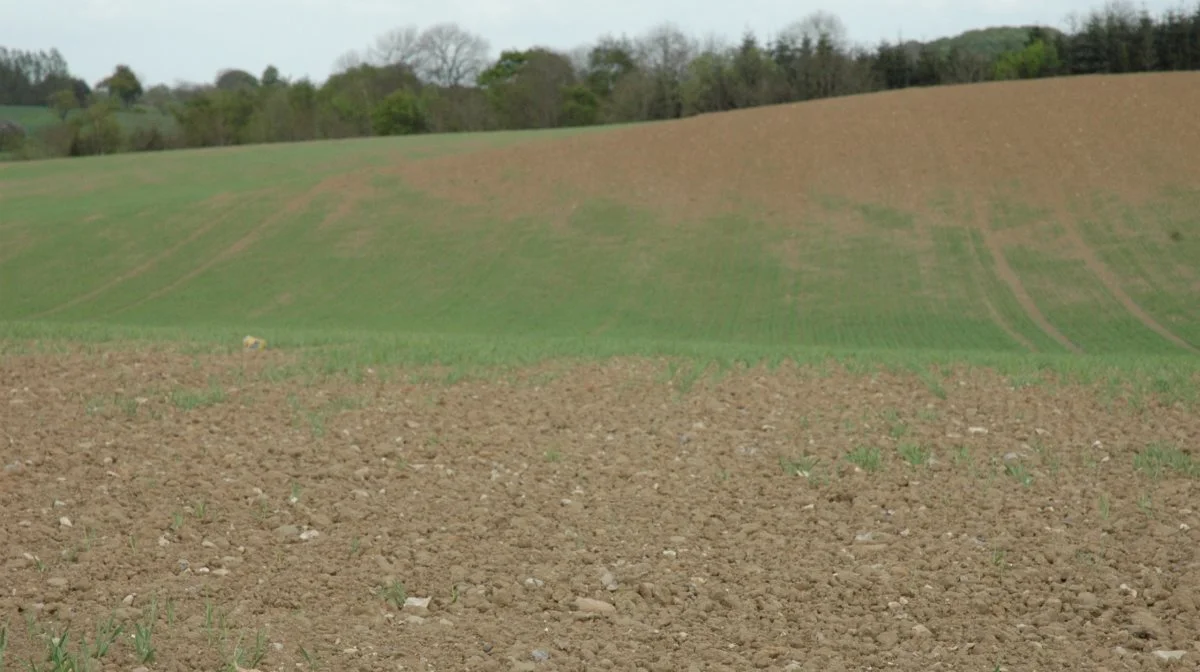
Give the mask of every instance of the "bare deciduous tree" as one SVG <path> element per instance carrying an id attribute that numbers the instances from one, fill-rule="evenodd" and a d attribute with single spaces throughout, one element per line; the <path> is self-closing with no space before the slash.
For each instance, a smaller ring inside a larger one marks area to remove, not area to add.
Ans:
<path id="1" fill-rule="evenodd" d="M 588 71 L 589 57 L 591 51 L 591 47 L 586 45 L 582 45 L 573 48 L 566 52 L 565 56 L 571 64 L 576 76 L 581 78 L 585 76 Z"/>
<path id="2" fill-rule="evenodd" d="M 637 41 L 638 60 L 642 62 L 646 68 L 657 73 L 680 79 L 686 76 L 688 63 L 696 54 L 696 44 L 676 26 L 670 23 L 664 23 L 651 29 Z"/>
<path id="3" fill-rule="evenodd" d="M 344 53 L 335 60 L 333 67 L 333 74 L 343 73 L 358 67 L 364 64 L 364 58 L 357 50 L 351 50 Z"/>
<path id="4" fill-rule="evenodd" d="M 942 78 L 947 83 L 969 83 L 985 81 L 990 67 L 989 60 L 979 55 L 965 52 L 958 48 L 952 48 L 943 62 L 943 69 Z"/>
<path id="5" fill-rule="evenodd" d="M 378 36 L 374 44 L 368 50 L 369 60 L 377 65 L 384 66 L 397 64 L 407 66 L 415 72 L 420 72 L 427 61 L 427 55 L 424 51 L 421 41 L 422 35 L 416 25 L 410 25 L 393 29 Z"/>
<path id="6" fill-rule="evenodd" d="M 650 119 L 676 118 L 681 115 L 683 107 L 681 85 L 688 75 L 688 68 L 697 51 L 694 41 L 673 24 L 663 23 L 653 28 L 642 36 L 636 43 L 637 59 L 646 70 L 651 86 L 651 97 L 647 104 Z"/>
<path id="7" fill-rule="evenodd" d="M 444 87 L 465 85 L 473 82 L 477 75 L 487 66 L 489 45 L 486 40 L 465 30 L 453 23 L 442 23 L 430 27 L 421 34 L 417 44 L 423 63 L 418 72 L 427 81 Z"/>
<path id="8" fill-rule="evenodd" d="M 837 16 L 828 12 L 818 10 L 797 21 L 790 24 L 781 32 L 781 37 L 795 44 L 801 43 L 806 36 L 814 45 L 824 38 L 833 46 L 836 51 L 844 53 L 848 48 L 848 32 L 842 20 Z"/>

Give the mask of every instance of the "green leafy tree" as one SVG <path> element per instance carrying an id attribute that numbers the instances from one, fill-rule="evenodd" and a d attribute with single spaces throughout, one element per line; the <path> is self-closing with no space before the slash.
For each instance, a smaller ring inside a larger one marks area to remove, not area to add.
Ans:
<path id="1" fill-rule="evenodd" d="M 74 93 L 77 100 L 82 108 L 88 108 L 92 95 L 92 88 L 83 80 L 75 77 L 71 82 L 71 88 Z"/>
<path id="2" fill-rule="evenodd" d="M 794 32 L 777 37 L 770 49 L 770 56 L 780 76 L 784 94 L 781 101 L 807 100 L 815 95 L 815 70 L 814 65 L 815 43 L 810 35 Z M 876 69 L 885 69 L 889 67 L 885 59 L 888 55 L 886 44 L 879 49 L 876 65 Z"/>
<path id="3" fill-rule="evenodd" d="M 873 70 L 878 82 L 886 89 L 899 89 L 906 88 L 913 83 L 913 67 L 908 53 L 902 44 L 892 44 L 884 40 L 876 49 L 876 56 L 873 63 Z"/>
<path id="4" fill-rule="evenodd" d="M 309 140 L 319 137 L 318 120 L 318 88 L 306 78 L 302 78 L 286 89 L 286 96 L 290 114 L 291 124 L 290 135 L 293 140 Z"/>
<path id="5" fill-rule="evenodd" d="M 584 77 L 586 84 L 602 99 L 610 97 L 620 79 L 637 69 L 633 44 L 627 40 L 618 40 L 611 38 L 604 38 L 588 52 Z"/>
<path id="6" fill-rule="evenodd" d="M 206 147 L 223 145 L 227 136 L 219 107 L 211 92 L 203 91 L 191 96 L 180 105 L 172 110 L 187 145 L 191 147 Z"/>
<path id="7" fill-rule="evenodd" d="M 285 83 L 281 77 L 278 69 L 274 65 L 270 65 L 265 68 L 261 78 L 261 85 L 264 87 L 274 87 Z"/>
<path id="8" fill-rule="evenodd" d="M 50 108 L 54 110 L 59 117 L 60 121 L 65 121 L 71 112 L 79 108 L 80 104 L 73 89 L 60 89 L 51 95 L 48 101 Z"/>
<path id="9" fill-rule="evenodd" d="M 245 89 L 229 91 L 212 89 L 196 93 L 173 112 L 188 145 L 201 147 L 243 144 L 256 138 L 249 132 L 250 123 L 257 110 L 255 93 Z"/>
<path id="10" fill-rule="evenodd" d="M 257 109 L 257 97 L 251 89 L 239 88 L 231 91 L 221 91 L 218 96 L 218 105 L 228 133 L 227 144 L 243 144 L 251 141 L 247 134 L 249 124 Z"/>
<path id="11" fill-rule="evenodd" d="M 259 83 L 258 79 L 248 72 L 238 69 L 227 69 L 220 72 L 215 82 L 217 88 L 224 91 L 233 91 L 245 89 L 253 90 L 259 88 Z"/>
<path id="12" fill-rule="evenodd" d="M 106 89 L 112 95 L 116 96 L 122 103 L 127 108 L 133 105 L 143 93 L 142 84 L 134 72 L 126 65 L 117 65 L 113 73 L 98 84 L 98 88 Z"/>
<path id="13" fill-rule="evenodd" d="M 1057 72 L 1061 66 L 1057 51 L 1053 45 L 1039 39 L 1019 51 L 1007 52 L 999 57 L 994 66 L 993 75 L 996 80 L 1029 79 L 1050 76 Z"/>
<path id="14" fill-rule="evenodd" d="M 373 133 L 373 111 L 386 97 L 398 90 L 419 91 L 422 86 L 410 67 L 400 64 L 381 66 L 360 64 L 330 77 L 319 91 L 319 104 L 324 110 L 322 117 L 323 133 L 328 137 L 362 136 Z"/>
<path id="15" fill-rule="evenodd" d="M 569 60 L 563 55 L 545 48 L 536 48 L 521 51 L 513 50 L 504 51 L 496 62 L 478 76 L 477 81 L 486 91 L 496 113 L 508 128 L 548 128 L 562 125 L 567 101 L 564 93 L 576 84 L 574 69 Z"/>
<path id="16" fill-rule="evenodd" d="M 428 128 L 428 121 L 424 101 L 417 95 L 408 90 L 400 89 L 390 94 L 373 110 L 372 117 L 373 129 L 376 134 L 382 136 L 415 134 L 425 132 Z"/>
<path id="17" fill-rule="evenodd" d="M 76 156 L 114 153 L 120 150 L 121 140 L 121 128 L 115 118 L 112 104 L 100 103 L 89 106 L 85 113 L 72 120 L 70 125 L 76 131 L 70 154 Z"/>
<path id="18" fill-rule="evenodd" d="M 478 87 L 457 86 L 445 88 L 432 86 L 424 91 L 429 115 L 430 131 L 439 133 L 495 130 L 501 127 L 486 92 Z"/>
<path id="19" fill-rule="evenodd" d="M 748 31 L 744 36 L 741 43 L 733 53 L 728 71 L 730 107 L 737 108 L 755 107 L 771 102 L 772 86 L 776 74 L 774 64 L 760 45 L 756 37 Z"/>
<path id="20" fill-rule="evenodd" d="M 43 105 L 52 93 L 63 88 L 69 88 L 73 85 L 64 57 L 55 49 L 44 51 L 27 51 L 0 46 L 0 105 Z"/>
<path id="21" fill-rule="evenodd" d="M 688 116 L 731 109 L 737 106 L 737 97 L 740 92 L 737 76 L 728 55 L 714 51 L 704 51 L 689 62 L 687 74 L 681 84 L 681 95 L 683 103 L 682 114 Z"/>
<path id="22" fill-rule="evenodd" d="M 140 100 L 143 105 L 149 105 L 153 107 L 163 114 L 169 113 L 172 105 L 177 102 L 174 93 L 170 88 L 165 85 L 160 84 L 152 87 L 145 91 Z"/>
<path id="23" fill-rule="evenodd" d="M 922 45 L 919 50 L 912 76 L 911 83 L 916 86 L 934 86 L 942 83 L 944 68 L 944 60 L 941 54 L 934 48 L 928 45 Z"/>
<path id="24" fill-rule="evenodd" d="M 599 122 L 600 108 L 600 99 L 592 89 L 584 84 L 576 84 L 563 89 L 563 97 L 562 124 L 569 127 L 594 125 Z"/>
<path id="25" fill-rule="evenodd" d="M 279 86 L 264 86 L 261 90 L 257 104 L 245 134 L 246 141 L 254 143 L 288 142 L 306 139 L 298 131 L 297 117 L 290 103 L 287 89 Z"/>

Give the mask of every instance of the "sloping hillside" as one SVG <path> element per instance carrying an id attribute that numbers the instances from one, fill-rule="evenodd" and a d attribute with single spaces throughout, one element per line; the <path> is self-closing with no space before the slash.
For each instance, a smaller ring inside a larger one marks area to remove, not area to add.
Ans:
<path id="1" fill-rule="evenodd" d="M 23 291 L 0 294 L 0 319 L 250 329 L 286 334 L 310 328 L 446 335 L 584 338 L 626 350 L 648 342 L 721 343 L 736 346 L 1116 353 L 1195 353 L 1200 343 L 1200 165 L 1199 72 L 938 87 L 849 97 L 581 133 L 512 133 L 499 136 L 428 137 L 184 152 L 5 168 L 0 194 L 6 216 L 0 280 Z"/>

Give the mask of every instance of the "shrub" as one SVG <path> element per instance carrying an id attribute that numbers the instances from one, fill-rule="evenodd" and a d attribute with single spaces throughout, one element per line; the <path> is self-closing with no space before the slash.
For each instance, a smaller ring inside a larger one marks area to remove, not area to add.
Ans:
<path id="1" fill-rule="evenodd" d="M 373 110 L 372 119 L 373 130 L 378 135 L 403 135 L 421 133 L 427 130 L 427 116 L 423 99 L 406 90 L 400 89 L 390 94 Z"/>
<path id="2" fill-rule="evenodd" d="M 128 136 L 126 145 L 129 151 L 135 152 L 158 151 L 181 148 L 184 144 L 179 136 L 162 130 L 156 123 L 149 126 L 135 128 Z"/>
<path id="3" fill-rule="evenodd" d="M 0 151 L 18 151 L 24 143 L 26 138 L 26 131 L 21 125 L 13 121 L 0 119 Z"/>

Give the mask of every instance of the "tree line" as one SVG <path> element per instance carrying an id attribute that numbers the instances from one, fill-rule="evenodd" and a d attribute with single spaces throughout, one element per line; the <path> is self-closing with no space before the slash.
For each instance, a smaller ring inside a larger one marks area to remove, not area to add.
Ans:
<path id="1" fill-rule="evenodd" d="M 56 156 L 403 134 L 545 128 L 672 119 L 713 112 L 910 87 L 1089 74 L 1200 69 L 1200 7 L 1167 11 L 1158 17 L 1111 0 L 1105 6 L 1071 21 L 1067 31 L 1035 26 L 1019 29 L 1020 39 L 995 54 L 974 46 L 966 37 L 932 42 L 885 41 L 870 48 L 850 43 L 839 17 L 820 11 L 790 25 L 768 41 L 748 32 L 733 44 L 696 40 L 665 23 L 636 38 L 606 36 L 588 46 L 566 52 L 540 47 L 506 50 L 491 58 L 487 40 L 454 24 L 398 28 L 378 36 L 367 48 L 342 55 L 327 81 L 288 80 L 273 65 L 257 75 L 237 68 L 221 71 L 211 83 L 144 87 L 130 67 L 121 64 L 93 88 L 71 74 L 58 51 L 31 53 L 0 49 L 0 104 L 45 105 L 56 111 L 61 122 L 22 136 L 0 127 L 0 142 L 22 156 Z M 114 120 L 115 110 L 158 110 L 162 122 L 140 124 L 128 132 Z"/>

